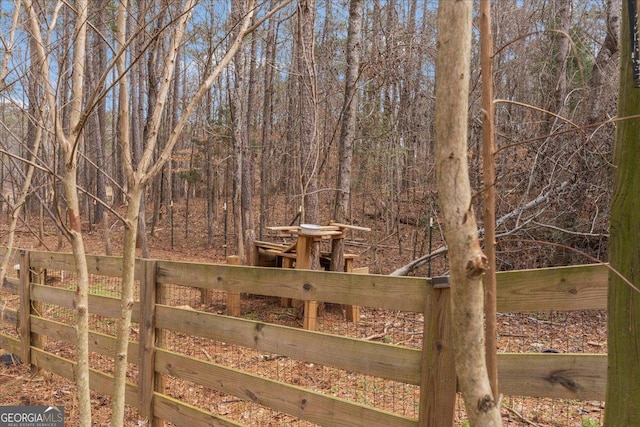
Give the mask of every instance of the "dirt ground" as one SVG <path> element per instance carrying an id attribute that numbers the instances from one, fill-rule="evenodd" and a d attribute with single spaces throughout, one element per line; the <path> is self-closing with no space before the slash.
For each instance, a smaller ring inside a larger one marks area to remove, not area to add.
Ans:
<path id="1" fill-rule="evenodd" d="M 591 311 L 575 313 L 539 313 L 535 314 L 503 313 L 498 317 L 500 351 L 515 352 L 548 351 L 602 353 L 606 352 L 606 315 L 602 312 Z M 225 256 L 233 254 L 231 234 L 225 240 L 222 222 L 217 222 L 214 229 L 215 243 L 209 247 L 207 240 L 204 207 L 192 201 L 188 235 L 185 236 L 184 211 L 177 210 L 174 218 L 177 225 L 172 234 L 167 218 L 155 229 L 155 236 L 149 236 L 150 257 L 160 259 L 212 262 L 224 262 Z M 65 408 L 67 425 L 75 425 L 77 421 L 77 406 L 74 383 L 43 370 L 34 374 L 29 367 L 22 364 L 0 364 L 0 404 L 5 405 L 61 405 Z M 525 399 L 507 397 L 503 402 L 504 424 L 511 426 L 571 426 L 590 427 L 601 425 L 603 402 L 571 402 L 548 399 Z M 372 226 L 372 232 L 355 236 L 346 250 L 360 255 L 356 266 L 369 266 L 372 272 L 386 274 L 405 264 L 416 256 L 415 248 L 421 246 L 424 253 L 424 231 L 406 225 L 396 236 L 385 230 L 384 225 L 373 223 L 359 225 Z M 261 414 L 259 420 L 257 415 L 233 400 L 223 400 L 210 409 L 243 423 L 254 425 L 311 425 L 276 415 Z M 300 319 L 280 307 L 270 298 L 250 298 L 244 302 L 243 316 L 299 327 Z M 398 314 L 364 313 L 363 327 L 355 332 L 364 338 L 383 341 L 389 337 L 388 327 L 398 323 Z M 25 227 L 20 228 L 15 246 L 31 249 L 69 251 L 69 245 L 65 243 L 61 249 L 53 228 L 48 226 L 45 238 L 40 240 Z M 109 398 L 97 393 L 92 393 L 94 426 L 105 426 L 109 424 L 111 410 Z M 101 228 L 84 234 L 88 253 L 105 254 L 105 247 Z M 207 394 L 198 397 L 199 392 L 188 385 L 175 384 L 173 394 L 179 397 L 191 394 L 193 403 L 206 402 Z M 221 353 L 233 357 L 229 348 L 206 347 L 202 342 L 198 346 L 210 360 L 219 361 Z M 122 228 L 115 220 L 110 228 L 114 255 L 119 255 L 122 241 Z M 310 381 L 321 374 L 316 367 L 301 365 L 294 368 Z M 144 426 L 146 421 L 139 418 L 135 410 L 127 408 L 126 426 Z M 444 259 L 437 259 L 432 266 L 434 275 L 445 273 L 446 267 Z M 402 337 L 392 337 L 393 342 L 411 346 L 412 333 Z M 285 361 L 275 359 L 261 365 L 268 369 L 274 369 Z M 328 307 L 324 327 L 331 328 L 332 308 Z M 328 380 L 327 389 L 334 389 L 341 378 Z M 461 426 L 464 422 L 464 410 L 457 409 L 457 418 Z M 212 312 L 222 312 L 222 308 L 213 305 L 202 308 Z M 290 219 L 281 217 L 273 225 L 287 225 Z M 188 296 L 186 304 L 193 306 L 198 303 Z M 257 374 L 273 375 L 256 367 Z M 262 240 L 273 240 L 273 236 L 264 235 Z M 416 274 L 427 275 L 425 269 Z M 415 395 L 414 389 L 405 392 Z M 397 399 L 389 399 L 395 406 Z M 173 249 L 170 241 L 173 233 Z M 340 393 L 348 393 L 345 387 Z M 374 317 L 378 320 L 369 322 Z"/>

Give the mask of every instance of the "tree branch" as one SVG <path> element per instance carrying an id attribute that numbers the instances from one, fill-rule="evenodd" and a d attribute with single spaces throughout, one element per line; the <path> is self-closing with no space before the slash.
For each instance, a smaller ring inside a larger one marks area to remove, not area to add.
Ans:
<path id="1" fill-rule="evenodd" d="M 527 211 L 535 208 L 548 201 L 550 197 L 562 191 L 568 186 L 569 182 L 565 181 L 559 185 L 526 204 L 511 211 L 496 220 L 496 228 L 501 226 L 511 219 L 515 218 Z M 414 260 L 391 273 L 392 276 L 405 276 L 423 265 L 431 259 L 447 252 L 448 248 L 445 245 L 432 252 Z M 496 235 L 497 238 L 509 235 L 522 228 L 526 224 L 523 224 L 513 229 Z M 484 236 L 484 228 L 479 228 L 478 232 L 480 237 Z"/>

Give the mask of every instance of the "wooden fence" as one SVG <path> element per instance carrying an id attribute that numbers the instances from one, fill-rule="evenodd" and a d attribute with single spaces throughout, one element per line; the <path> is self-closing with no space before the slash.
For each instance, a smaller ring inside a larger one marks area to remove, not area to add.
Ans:
<path id="1" fill-rule="evenodd" d="M 138 366 L 137 384 L 128 384 L 126 402 L 138 408 L 141 416 L 166 420 L 178 425 L 200 426 L 240 424 L 164 394 L 161 384 L 164 375 L 182 379 L 321 425 L 340 426 L 444 426 L 453 424 L 456 389 L 455 372 L 450 341 L 449 289 L 434 289 L 429 279 L 415 278 L 152 260 L 137 260 L 137 274 L 140 285 L 140 302 L 134 307 L 133 318 L 139 325 L 139 340 L 129 345 L 129 360 Z M 424 313 L 423 350 L 350 338 L 159 304 L 158 293 L 168 284 L 238 293 L 246 293 L 420 313 Z M 363 374 L 413 385 L 420 387 L 419 418 L 412 418 L 289 384 L 172 352 L 163 347 L 157 338 L 162 330 L 171 330 Z M 498 354 L 500 390 L 505 395 L 562 398 L 585 400 L 604 400 L 607 362 L 606 355 L 533 353 L 529 354 Z M 606 309 L 607 268 L 603 264 L 498 273 L 498 311 L 505 312 Z M 72 380 L 74 362 L 39 348 L 38 337 L 43 336 L 73 344 L 75 333 L 73 326 L 40 317 L 33 309 L 33 304 L 43 303 L 72 308 L 74 291 L 34 282 L 29 274 L 22 274 L 20 279 L 5 279 L 2 291 L 20 295 L 19 310 L 2 310 L 2 321 L 18 328 L 20 339 L 0 333 L 0 347 L 20 356 L 23 361 Z M 21 271 L 57 270 L 74 271 L 72 254 L 29 251 L 21 251 Z M 119 277 L 122 269 L 121 258 L 102 256 L 87 256 L 90 274 Z M 118 318 L 119 299 L 107 296 L 90 295 L 90 313 L 112 318 Z M 114 353 L 115 337 L 92 331 L 90 339 L 91 351 L 110 356 Z M 90 379 L 92 388 L 105 394 L 111 394 L 112 376 L 94 369 Z"/>

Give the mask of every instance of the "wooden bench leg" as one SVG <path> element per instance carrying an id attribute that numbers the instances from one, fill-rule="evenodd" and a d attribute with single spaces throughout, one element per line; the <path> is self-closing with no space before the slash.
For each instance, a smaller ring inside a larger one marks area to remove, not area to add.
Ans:
<path id="1" fill-rule="evenodd" d="M 349 305 L 345 305 L 344 308 L 345 308 L 346 320 L 352 322 L 360 322 L 360 311 L 358 306 Z M 368 267 L 353 269 L 353 259 L 345 259 L 345 272 L 357 274 L 368 274 L 369 271 Z"/>
<path id="2" fill-rule="evenodd" d="M 282 268 L 292 268 L 294 264 L 294 260 L 291 258 L 287 257 L 283 257 L 282 260 Z M 285 297 L 281 298 L 281 307 L 288 308 L 292 307 L 292 299 L 290 298 L 283 298 Z"/>
<path id="3" fill-rule="evenodd" d="M 359 322 L 360 320 L 360 311 L 358 306 L 349 305 L 345 305 L 345 308 L 346 320 L 352 322 Z"/>
<path id="4" fill-rule="evenodd" d="M 318 310 L 318 301 L 306 301 L 304 305 L 304 320 L 303 325 L 304 329 L 309 330 L 316 330 L 316 322 Z"/>

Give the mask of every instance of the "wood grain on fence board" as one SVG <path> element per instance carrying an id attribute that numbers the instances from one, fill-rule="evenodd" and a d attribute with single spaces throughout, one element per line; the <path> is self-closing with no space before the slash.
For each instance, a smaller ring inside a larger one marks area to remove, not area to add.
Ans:
<path id="1" fill-rule="evenodd" d="M 73 345 L 76 339 L 76 331 L 73 326 L 62 323 L 56 321 L 35 316 L 31 316 L 32 328 L 33 332 Z M 113 357 L 115 350 L 115 337 L 94 331 L 89 331 L 89 345 L 90 351 L 106 356 Z M 130 340 L 128 348 L 129 362 L 134 365 L 138 364 L 139 354 L 138 347 L 138 343 Z"/>
<path id="2" fill-rule="evenodd" d="M 356 426 L 371 427 L 380 426 L 413 427 L 417 426 L 417 420 L 393 414 L 364 405 L 329 396 L 307 389 L 268 379 L 211 363 L 159 349 L 156 355 L 156 368 L 159 372 L 192 382 L 228 394 L 269 407 L 275 410 L 289 414 L 305 420 L 324 425 L 351 427 Z"/>
<path id="3" fill-rule="evenodd" d="M 5 277 L 4 280 L 3 284 L 2 291 L 5 292 L 13 294 L 18 294 L 19 292 L 20 280 L 15 278 L 9 278 Z"/>
<path id="4" fill-rule="evenodd" d="M 423 311 L 425 292 L 425 279 L 376 275 L 355 275 L 347 273 L 237 266 L 169 261 L 158 261 L 157 282 L 205 288 L 309 300 L 314 299 L 342 304 L 357 303 L 361 305 L 388 309 L 419 312 Z M 507 312 L 523 311 L 605 309 L 608 268 L 602 264 L 589 265 L 523 270 L 497 273 L 498 287 L 497 299 L 499 311 Z M 31 255 L 32 267 L 74 271 L 74 262 L 71 254 L 33 251 Z M 117 257 L 91 255 L 87 257 L 91 273 L 118 277 L 121 273 L 121 260 Z M 137 260 L 138 277 L 142 260 Z"/>
<path id="5" fill-rule="evenodd" d="M 0 334 L 0 348 L 4 349 L 10 353 L 20 356 L 22 359 L 22 348 L 21 343 L 19 339 L 2 334 Z"/>
<path id="6" fill-rule="evenodd" d="M 426 278 L 418 278 L 398 277 L 304 270 L 238 266 L 217 264 L 205 264 L 159 261 L 157 279 L 159 283 L 180 285 L 224 290 L 228 292 L 241 292 L 305 300 L 314 300 L 342 304 L 349 304 L 394 310 L 422 312 L 424 305 Z"/>
<path id="7" fill-rule="evenodd" d="M 32 362 L 38 367 L 70 380 L 74 382 L 75 374 L 75 363 L 70 360 L 36 348 L 32 348 Z M 113 376 L 90 368 L 89 377 L 92 390 L 107 395 L 111 395 L 113 390 Z M 138 402 L 138 386 L 127 381 L 125 392 L 125 401 L 127 405 L 136 406 Z"/>
<path id="8" fill-rule="evenodd" d="M 163 419 L 179 426 L 200 427 L 243 427 L 244 425 L 229 420 L 222 416 L 218 416 L 191 405 L 185 403 L 166 395 L 154 393 L 154 415 L 159 418 Z"/>
<path id="9" fill-rule="evenodd" d="M 135 303 L 133 321 L 142 322 L 145 336 L 147 377 L 162 374 L 175 375 L 310 421 L 333 425 L 417 425 L 418 421 L 286 384 L 155 348 L 149 329 L 153 327 L 196 335 L 320 364 L 411 384 L 420 384 L 422 351 L 270 324 L 160 305 L 146 307 L 140 320 L 140 305 Z M 143 284 L 145 278 L 159 286 L 169 284 L 308 300 L 312 300 L 424 313 L 428 282 L 425 278 L 413 278 L 326 272 L 164 261 L 157 261 L 153 274 L 144 268 L 148 261 L 138 260 L 136 270 Z M 540 269 L 498 273 L 498 310 L 502 312 L 605 309 L 608 269 L 604 264 Z M 498 354 L 501 391 L 508 395 L 595 400 L 603 400 L 606 377 L 606 355 L 580 354 Z M 150 407 L 150 396 L 154 396 L 154 416 L 194 425 L 238 425 L 231 421 L 217 419 L 207 412 L 163 395 L 149 388 L 144 391 L 144 406 Z M 34 365 L 73 379 L 73 362 L 24 343 L 12 337 L 0 334 L 0 347 L 23 357 L 30 352 Z M 70 343 L 75 340 L 75 332 L 72 326 L 27 314 L 24 302 L 21 321 L 30 323 L 30 332 Z M 23 282 L 22 293 L 27 287 L 32 299 L 72 309 L 74 292 L 70 290 Z M 30 267 L 74 271 L 73 256 L 69 254 L 32 251 L 29 255 Z M 88 256 L 90 274 L 119 277 L 122 269 L 120 257 Z M 119 317 L 119 298 L 90 294 L 89 309 L 91 313 L 110 318 Z M 92 351 L 112 357 L 116 338 L 93 331 L 90 336 Z M 112 378 L 103 372 L 91 371 L 92 388 L 107 394 L 111 392 Z M 18 310 L 3 309 L 1 319 L 6 324 L 18 326 Z M 136 406 L 140 405 L 138 387 L 130 383 L 127 387 L 127 402 Z M 21 288 L 18 279 L 5 279 L 2 292 L 19 293 Z M 138 343 L 131 342 L 129 347 L 131 363 L 138 363 L 140 354 Z M 141 387 L 148 387 L 149 381 L 142 381 Z"/>
<path id="10" fill-rule="evenodd" d="M 52 270 L 75 271 L 75 262 L 72 253 L 31 251 L 32 258 L 31 262 L 33 267 L 49 269 Z M 122 277 L 122 257 L 99 255 L 86 255 L 89 274 L 99 275 L 113 277 Z M 143 261 L 139 259 L 136 262 L 136 277 L 139 277 L 139 266 Z"/>
<path id="11" fill-rule="evenodd" d="M 535 354 L 511 354 L 498 354 L 498 363 L 501 392 L 506 395 L 604 401 L 605 397 L 607 364 L 607 354 L 555 354 L 551 353 Z"/>
<path id="12" fill-rule="evenodd" d="M 320 364 L 411 384 L 419 384 L 421 351 L 413 349 L 310 331 L 249 320 L 177 308 L 157 304 L 157 314 L 156 327 L 194 335 L 254 349 L 291 357 L 295 359 Z"/>
<path id="13" fill-rule="evenodd" d="M 9 325 L 15 328 L 19 325 L 18 318 L 18 310 L 14 310 L 9 308 L 0 308 L 0 320 L 4 323 Z"/>
<path id="14" fill-rule="evenodd" d="M 34 348 L 32 350 L 34 363 L 39 367 L 73 381 L 74 379 L 74 369 L 75 363 L 68 359 Z M 113 390 L 113 376 L 94 369 L 90 369 L 90 383 L 93 390 L 106 395 L 111 395 Z M 137 385 L 127 381 L 125 393 L 125 398 L 126 404 L 136 407 L 138 403 L 138 389 Z"/>
<path id="15" fill-rule="evenodd" d="M 47 286 L 32 284 L 32 295 L 33 299 L 40 302 L 52 304 L 71 309 L 73 308 L 74 291 L 60 288 L 55 288 Z M 89 312 L 92 314 L 115 319 L 119 318 L 120 312 L 120 298 L 99 295 L 89 294 Z M 134 305 L 132 315 L 132 321 L 139 322 L 140 315 L 139 304 L 137 301 Z"/>
<path id="16" fill-rule="evenodd" d="M 497 306 L 499 312 L 517 312 L 534 311 L 606 309 L 608 276 L 609 271 L 606 265 L 600 264 L 589 265 L 522 270 L 510 272 L 501 272 L 497 274 Z"/>

